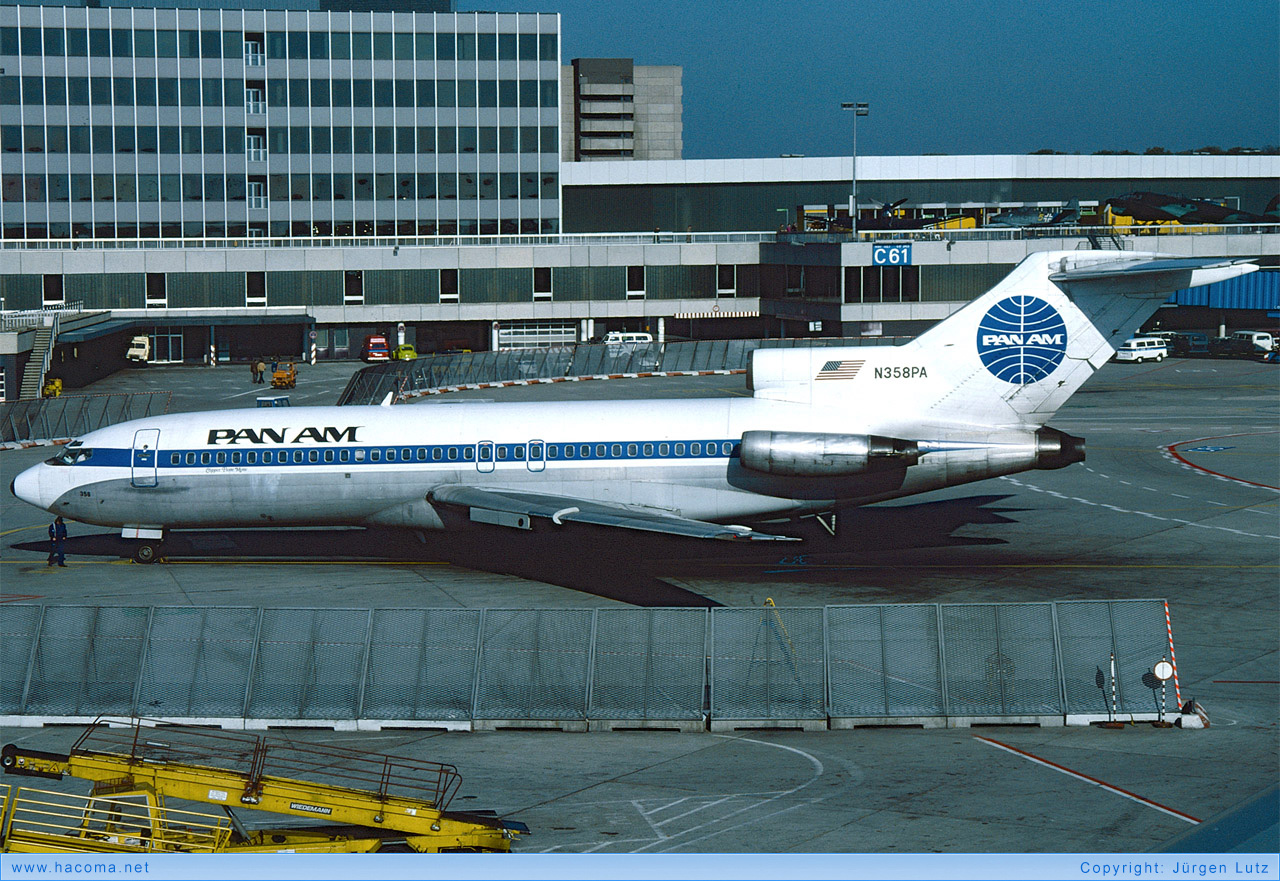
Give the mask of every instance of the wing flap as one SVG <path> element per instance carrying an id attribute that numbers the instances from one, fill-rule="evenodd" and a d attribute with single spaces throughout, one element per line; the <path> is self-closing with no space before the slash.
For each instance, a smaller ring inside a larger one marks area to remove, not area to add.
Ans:
<path id="1" fill-rule="evenodd" d="M 527 516 L 547 519 L 559 526 L 567 521 L 697 538 L 739 541 L 799 541 L 792 537 L 759 532 L 744 526 L 718 524 L 676 516 L 658 511 L 634 508 L 561 496 L 453 485 L 431 489 L 426 496 L 432 503 L 470 509 L 470 518 L 475 521 L 517 526 L 518 522 L 491 515 Z"/>

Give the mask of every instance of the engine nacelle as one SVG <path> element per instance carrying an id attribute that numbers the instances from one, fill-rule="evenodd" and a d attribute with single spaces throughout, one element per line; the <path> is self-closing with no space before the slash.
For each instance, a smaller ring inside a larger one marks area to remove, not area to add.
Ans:
<path id="1" fill-rule="evenodd" d="M 780 476 L 809 477 L 840 477 L 903 468 L 918 463 L 920 453 L 917 442 L 883 436 L 793 432 L 748 431 L 743 434 L 740 449 L 740 460 L 743 467 L 758 472 Z"/>
<path id="2" fill-rule="evenodd" d="M 1085 439 L 1046 426 L 1039 429 L 1035 434 L 1036 448 L 1036 469 L 1052 470 L 1085 460 Z"/>

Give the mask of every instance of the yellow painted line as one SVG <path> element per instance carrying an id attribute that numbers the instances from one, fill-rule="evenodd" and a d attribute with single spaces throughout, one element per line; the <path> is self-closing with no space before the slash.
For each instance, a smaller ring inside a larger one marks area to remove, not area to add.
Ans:
<path id="1" fill-rule="evenodd" d="M 47 528 L 47 526 L 43 524 L 36 524 L 34 525 L 21 527 L 5 531 L 0 533 L 0 537 L 5 536 L 22 531 L 30 529 Z"/>

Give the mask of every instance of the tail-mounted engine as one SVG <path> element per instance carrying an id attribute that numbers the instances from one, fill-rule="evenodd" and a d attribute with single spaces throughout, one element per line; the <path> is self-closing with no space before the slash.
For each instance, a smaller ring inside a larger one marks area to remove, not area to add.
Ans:
<path id="1" fill-rule="evenodd" d="M 810 477 L 838 477 L 905 468 L 918 462 L 920 451 L 917 442 L 881 436 L 793 432 L 749 431 L 743 433 L 740 450 L 740 460 L 743 467 L 758 472 L 779 476 Z"/>

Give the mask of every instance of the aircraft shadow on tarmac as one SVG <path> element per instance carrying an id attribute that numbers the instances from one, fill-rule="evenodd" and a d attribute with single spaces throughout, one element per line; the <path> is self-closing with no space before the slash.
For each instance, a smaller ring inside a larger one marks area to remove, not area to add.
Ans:
<path id="1" fill-rule="evenodd" d="M 812 517 L 790 523 L 781 531 L 804 538 L 804 542 L 715 542 L 636 532 L 573 524 L 560 528 L 538 521 L 530 531 L 491 528 L 468 533 L 432 533 L 409 530 L 344 528 L 188 530 L 172 532 L 165 542 L 164 556 L 170 560 L 241 559 L 426 562 L 442 561 L 477 570 L 517 576 L 639 606 L 716 606 L 717 602 L 662 580 L 661 575 L 737 577 L 781 570 L 802 581 L 810 569 L 848 564 L 875 565 L 904 550 L 1006 543 L 1000 538 L 958 536 L 953 533 L 965 526 L 1013 523 L 1006 515 L 1021 509 L 986 507 L 1010 496 L 984 495 L 898 506 L 852 508 L 839 513 L 836 536 L 832 536 Z M 64 547 L 69 556 L 131 557 L 132 542 L 110 532 L 69 536 Z M 13 549 L 47 553 L 48 541 L 13 543 Z"/>

